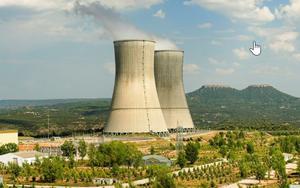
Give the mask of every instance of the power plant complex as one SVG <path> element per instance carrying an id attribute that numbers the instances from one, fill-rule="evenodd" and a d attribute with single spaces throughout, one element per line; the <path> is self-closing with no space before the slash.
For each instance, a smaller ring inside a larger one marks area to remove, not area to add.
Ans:
<path id="1" fill-rule="evenodd" d="M 111 107 L 111 111 L 108 122 L 104 129 L 104 133 L 109 134 L 144 133 L 156 133 L 162 135 L 174 130 L 179 126 L 186 130 L 194 129 L 194 125 L 187 104 L 183 84 L 183 51 L 163 50 L 165 51 L 155 51 L 155 42 L 148 40 L 121 40 L 119 41 L 114 41 L 116 72 L 114 89 Z"/>

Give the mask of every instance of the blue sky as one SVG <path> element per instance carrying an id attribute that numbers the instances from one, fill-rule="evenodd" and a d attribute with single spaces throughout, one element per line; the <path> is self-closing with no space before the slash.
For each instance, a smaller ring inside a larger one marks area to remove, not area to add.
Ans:
<path id="1" fill-rule="evenodd" d="M 192 91 L 206 84 L 222 84 L 241 89 L 253 84 L 269 84 L 285 92 L 300 97 L 300 44 L 299 40 L 300 6 L 300 0 L 117 0 L 87 0 L 83 1 L 69 0 L 0 0 L 0 99 L 30 99 L 111 97 L 114 83 L 114 55 L 112 41 L 120 39 L 133 38 L 147 38 L 157 40 L 158 48 L 162 49 L 175 48 L 183 49 L 185 53 L 184 77 L 186 92 Z M 258 57 L 251 55 L 249 49 L 255 39 L 262 47 L 262 54 Z"/>

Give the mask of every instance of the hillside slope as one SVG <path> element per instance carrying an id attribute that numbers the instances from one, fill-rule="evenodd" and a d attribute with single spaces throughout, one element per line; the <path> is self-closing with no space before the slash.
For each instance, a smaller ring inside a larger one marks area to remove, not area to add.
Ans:
<path id="1" fill-rule="evenodd" d="M 253 85 L 241 90 L 234 89 L 229 87 L 209 85 L 210 86 L 203 86 L 197 90 L 187 94 L 187 98 L 192 114 L 194 120 L 197 125 L 214 127 L 227 126 L 234 126 L 228 124 L 241 124 L 238 126 L 244 126 L 255 127 L 258 122 L 267 122 L 274 125 L 290 124 L 296 126 L 300 126 L 300 99 L 289 95 L 282 92 L 269 85 Z M 270 124 L 265 126 L 271 126 Z"/>

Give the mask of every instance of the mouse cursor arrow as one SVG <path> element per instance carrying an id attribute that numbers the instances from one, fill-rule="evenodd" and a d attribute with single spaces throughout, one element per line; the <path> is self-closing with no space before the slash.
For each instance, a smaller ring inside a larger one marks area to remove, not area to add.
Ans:
<path id="1" fill-rule="evenodd" d="M 261 46 L 256 44 L 256 41 L 254 41 L 253 44 L 253 48 L 248 49 L 252 52 L 253 55 L 258 56 L 261 54 Z"/>

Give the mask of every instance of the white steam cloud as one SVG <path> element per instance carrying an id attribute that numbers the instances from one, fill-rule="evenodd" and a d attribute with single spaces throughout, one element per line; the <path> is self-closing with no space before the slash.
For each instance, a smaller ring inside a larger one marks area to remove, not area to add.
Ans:
<path id="1" fill-rule="evenodd" d="M 85 16 L 89 16 L 93 17 L 95 21 L 103 26 L 106 32 L 113 40 L 136 39 L 145 39 L 152 40 L 156 41 L 156 50 L 173 49 L 178 49 L 174 43 L 168 39 L 166 39 L 149 34 L 140 30 L 136 27 L 130 23 L 122 19 L 120 14 L 119 14 L 113 9 L 105 7 L 99 3 L 95 2 L 87 4 L 83 4 L 77 1 L 74 6 L 74 10 L 77 14 Z"/>

